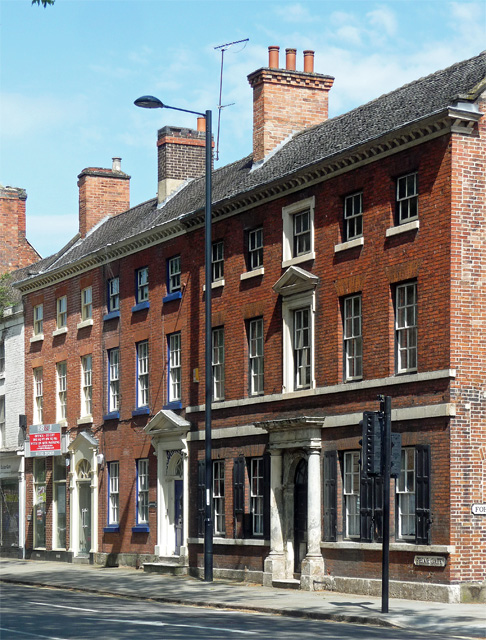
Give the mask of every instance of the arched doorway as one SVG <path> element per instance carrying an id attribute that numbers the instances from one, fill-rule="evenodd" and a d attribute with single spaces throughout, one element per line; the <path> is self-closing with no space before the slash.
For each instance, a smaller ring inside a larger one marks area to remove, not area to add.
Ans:
<path id="1" fill-rule="evenodd" d="M 298 464 L 295 472 L 294 485 L 294 573 L 301 574 L 301 561 L 305 558 L 307 551 L 307 505 L 308 483 L 308 473 L 307 462 L 305 459 L 301 459 Z"/>

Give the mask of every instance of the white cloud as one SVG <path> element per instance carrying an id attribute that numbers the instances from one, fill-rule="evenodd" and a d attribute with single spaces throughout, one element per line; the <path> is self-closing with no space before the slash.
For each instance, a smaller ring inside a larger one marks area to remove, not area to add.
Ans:
<path id="1" fill-rule="evenodd" d="M 297 4 L 290 4 L 288 5 L 284 3 L 283 6 L 276 9 L 276 13 L 283 21 L 294 23 L 298 22 L 302 23 L 314 22 L 316 18 L 315 14 L 311 13 L 308 8 L 299 3 Z"/>
<path id="2" fill-rule="evenodd" d="M 383 6 L 368 13 L 367 18 L 372 27 L 376 29 L 379 33 L 383 35 L 383 31 L 387 36 L 391 37 L 395 35 L 397 30 L 397 21 L 394 13 L 389 7 Z"/>
<path id="3" fill-rule="evenodd" d="M 3 93 L 0 97 L 0 111 L 2 123 L 2 136 L 10 138 L 24 136 L 33 132 L 37 134 L 40 130 L 44 133 L 50 129 L 58 129 L 61 124 L 66 126 L 80 115 L 83 111 L 82 99 L 72 98 L 61 100 L 52 96 L 42 96 L 24 95 L 20 93 Z"/>
<path id="4" fill-rule="evenodd" d="M 351 25 L 347 25 L 341 27 L 336 30 L 335 34 L 341 45 L 343 46 L 347 44 L 353 46 L 359 46 L 362 42 L 360 31 L 358 28 Z"/>

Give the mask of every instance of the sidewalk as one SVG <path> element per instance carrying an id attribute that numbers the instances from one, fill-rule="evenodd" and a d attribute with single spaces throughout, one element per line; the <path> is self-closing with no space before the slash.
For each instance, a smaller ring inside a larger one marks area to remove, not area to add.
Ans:
<path id="1" fill-rule="evenodd" d="M 486 608 L 479 604 L 450 604 L 390 599 L 388 614 L 381 614 L 381 598 L 328 592 L 309 592 L 268 588 L 262 586 L 218 581 L 207 583 L 193 578 L 158 575 L 127 568 L 104 568 L 82 565 L 0 558 L 0 582 L 26 584 L 78 590 L 88 592 L 149 599 L 161 602 L 255 611 L 314 619 L 322 619 L 416 630 L 438 634 L 442 639 L 455 637 L 470 638 L 486 638 Z"/>

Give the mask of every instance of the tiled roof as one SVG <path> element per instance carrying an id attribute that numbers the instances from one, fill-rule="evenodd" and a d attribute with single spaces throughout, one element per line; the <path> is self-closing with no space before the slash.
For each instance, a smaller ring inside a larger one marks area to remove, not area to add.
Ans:
<path id="1" fill-rule="evenodd" d="M 482 81 L 481 90 L 485 91 L 486 65 L 486 51 L 477 56 L 405 85 L 347 113 L 328 120 L 296 135 L 274 153 L 259 167 L 252 170 L 252 155 L 217 170 L 213 174 L 213 206 L 285 177 L 304 168 L 324 161 L 338 154 L 381 137 L 414 122 L 442 112 L 459 99 L 473 100 L 478 97 L 474 93 Z M 83 239 L 76 239 L 44 266 L 44 273 L 67 265 L 93 253 L 175 220 L 180 220 L 204 207 L 205 180 L 201 178 L 190 182 L 158 209 L 156 199 L 149 200 L 127 211 L 108 219 L 92 231 Z"/>

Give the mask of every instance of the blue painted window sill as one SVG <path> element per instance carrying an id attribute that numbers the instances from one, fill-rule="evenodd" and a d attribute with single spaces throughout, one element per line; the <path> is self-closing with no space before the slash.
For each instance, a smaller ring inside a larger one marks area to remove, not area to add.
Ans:
<path id="1" fill-rule="evenodd" d="M 103 529 L 104 532 L 109 533 L 119 533 L 120 530 L 119 525 L 109 525 Z"/>
<path id="2" fill-rule="evenodd" d="M 150 530 L 149 525 L 147 524 L 141 524 L 133 527 L 132 526 L 132 531 L 133 533 L 142 532 L 149 532 Z"/>
<path id="3" fill-rule="evenodd" d="M 150 307 L 150 301 L 145 301 L 138 303 L 132 307 L 132 313 L 135 312 L 142 310 L 149 309 Z"/>
<path id="4" fill-rule="evenodd" d="M 175 402 L 171 402 L 163 406 L 163 409 L 166 410 L 177 410 L 182 409 L 182 402 L 180 401 L 173 401 Z"/>
<path id="5" fill-rule="evenodd" d="M 182 297 L 182 292 L 180 291 L 175 291 L 177 292 L 170 293 L 164 297 L 163 298 L 163 303 L 166 303 L 175 300 L 181 299 Z"/>
<path id="6" fill-rule="evenodd" d="M 141 407 L 132 411 L 132 416 L 144 415 L 148 415 L 150 412 L 150 411 L 149 407 Z"/>
<path id="7" fill-rule="evenodd" d="M 119 310 L 115 310 L 108 313 L 103 316 L 103 321 L 108 321 L 115 318 L 119 318 L 120 316 L 120 312 Z"/>
<path id="8" fill-rule="evenodd" d="M 119 411 L 114 411 L 109 413 L 108 413 L 103 416 L 103 420 L 105 421 L 112 420 L 118 420 L 120 416 Z"/>

